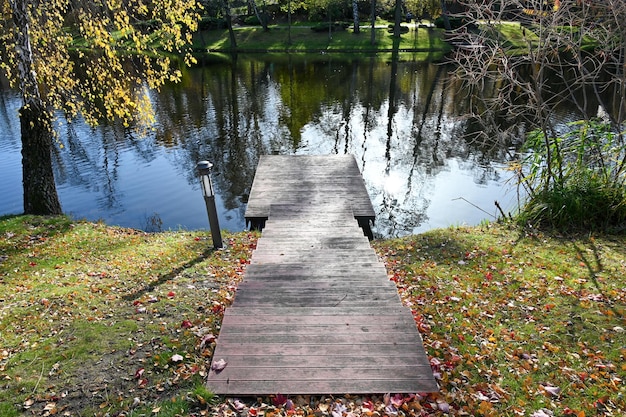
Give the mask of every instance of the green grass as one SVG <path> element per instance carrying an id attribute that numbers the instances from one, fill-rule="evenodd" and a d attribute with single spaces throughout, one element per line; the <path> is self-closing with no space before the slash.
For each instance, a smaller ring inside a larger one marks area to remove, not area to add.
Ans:
<path id="1" fill-rule="evenodd" d="M 465 411 L 474 416 L 529 415 L 541 409 L 551 410 L 556 415 L 624 415 L 626 389 L 622 381 L 626 371 L 626 334 L 623 327 L 626 314 L 626 236 L 585 237 L 574 239 L 557 238 L 537 233 L 523 233 L 516 229 L 484 225 L 478 228 L 454 228 L 430 232 L 409 238 L 376 243 L 378 250 L 386 256 L 403 298 L 411 307 L 424 338 L 427 353 L 438 360 L 442 381 L 441 397 L 456 410 L 455 416 Z"/>
<path id="2" fill-rule="evenodd" d="M 164 402 L 163 410 L 176 410 L 180 404 L 172 404 L 173 397 L 186 401 L 187 393 L 196 388 L 197 378 L 207 371 L 206 362 L 212 353 L 214 343 L 201 343 L 203 337 L 210 333 L 217 334 L 224 308 L 230 302 L 255 238 L 254 234 L 225 235 L 224 240 L 230 246 L 224 252 L 210 249 L 210 236 L 202 232 L 171 232 L 148 234 L 128 229 L 112 228 L 100 223 L 74 222 L 65 217 L 12 216 L 0 218 L 0 382 L 0 416 L 18 415 L 24 412 L 40 414 L 50 407 L 51 414 L 102 415 L 128 410 L 136 398 L 148 405 Z M 174 354 L 183 356 L 183 361 L 173 361 Z"/>
<path id="3" fill-rule="evenodd" d="M 71 221 L 65 217 L 12 216 L 0 219 L 0 417 L 28 414 L 85 415 L 212 415 L 230 406 L 203 386 L 215 343 L 209 336 L 218 334 L 224 308 L 230 304 L 258 235 L 246 232 L 224 235 L 229 249 L 213 252 L 208 233 L 183 231 L 151 234 L 92 223 Z M 530 416 L 544 408 L 557 416 L 624 415 L 626 410 L 624 378 L 626 374 L 626 235 L 590 235 L 568 239 L 485 223 L 479 226 L 442 229 L 400 239 L 374 241 L 373 246 L 384 260 L 405 304 L 411 308 L 441 386 L 440 392 L 409 403 L 427 415 L 443 415 L 441 408 L 445 403 L 453 416 Z M 271 400 L 264 398 L 266 412 L 272 412 Z M 288 411 L 278 407 L 273 415 L 288 415 Z"/>
<path id="4" fill-rule="evenodd" d="M 370 45 L 371 28 L 361 28 L 361 34 L 354 34 L 350 28 L 344 31 L 333 32 L 331 40 L 326 32 L 314 32 L 308 27 L 293 26 L 291 30 L 291 44 L 289 44 L 289 37 L 287 27 L 283 26 L 274 26 L 268 32 L 264 32 L 261 27 L 241 27 L 235 29 L 237 49 L 244 52 L 316 52 L 320 51 L 331 52 L 351 52 L 355 53 L 391 51 L 394 47 L 394 39 L 386 28 L 376 28 L 376 45 Z M 401 36 L 399 48 L 403 50 L 444 53 L 450 50 L 450 46 L 443 40 L 442 30 L 433 28 L 422 28 L 416 29 L 414 25 L 409 25 L 410 31 Z M 194 38 L 194 50 L 201 51 L 223 52 L 230 50 L 230 42 L 227 30 L 214 30 L 197 33 Z"/>

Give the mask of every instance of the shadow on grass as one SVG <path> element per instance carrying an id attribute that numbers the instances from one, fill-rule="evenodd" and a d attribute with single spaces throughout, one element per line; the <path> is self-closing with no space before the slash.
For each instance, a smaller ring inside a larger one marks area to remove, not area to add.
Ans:
<path id="1" fill-rule="evenodd" d="M 612 299 L 598 279 L 598 274 L 604 272 L 604 267 L 599 249 L 598 248 L 593 241 L 589 240 L 586 243 L 588 244 L 592 252 L 593 259 L 591 259 L 586 255 L 586 251 L 578 245 L 574 243 L 573 246 L 582 263 L 584 264 L 587 270 L 590 280 L 606 302 L 607 307 L 618 317 L 624 317 L 624 313 L 617 309 L 615 305 L 615 300 Z"/>
<path id="2" fill-rule="evenodd" d="M 160 286 L 179 275 L 184 271 L 208 259 L 216 250 L 212 248 L 206 248 L 200 255 L 189 261 L 177 267 L 166 273 L 161 275 L 155 280 L 140 288 L 133 292 L 123 296 L 122 299 L 128 301 L 132 301 L 139 298 L 148 293 L 154 291 L 155 288 Z"/>

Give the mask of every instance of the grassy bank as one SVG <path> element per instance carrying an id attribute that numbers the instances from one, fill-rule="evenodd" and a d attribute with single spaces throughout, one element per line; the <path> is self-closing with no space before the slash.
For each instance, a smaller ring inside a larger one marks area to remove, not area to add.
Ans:
<path id="1" fill-rule="evenodd" d="M 385 25 L 376 27 L 376 43 L 371 45 L 371 28 L 367 27 L 361 28 L 360 34 L 355 34 L 352 29 L 347 29 L 333 32 L 330 39 L 327 31 L 315 32 L 308 26 L 292 26 L 291 31 L 291 44 L 289 40 L 289 29 L 285 26 L 273 26 L 266 32 L 260 27 L 246 26 L 238 27 L 234 30 L 238 52 L 292 52 L 296 53 L 337 52 L 363 53 L 384 52 L 391 52 L 394 47 L 394 38 Z M 418 27 L 414 24 L 406 25 L 407 32 L 402 35 L 398 45 L 399 50 L 407 51 L 444 54 L 452 48 L 443 40 L 443 30 L 432 27 Z M 201 31 L 195 34 L 193 48 L 199 52 L 230 52 L 231 46 L 228 30 L 219 30 Z"/>
<path id="2" fill-rule="evenodd" d="M 153 234 L 66 219 L 17 216 L 0 219 L 0 416 L 35 415 L 101 416 L 126 415 L 234 415 L 240 407 L 247 416 L 257 399 L 231 404 L 208 393 L 203 384 L 223 312 L 232 299 L 258 235 L 246 232 L 225 235 L 228 250 L 213 252 L 208 233 L 182 231 Z M 501 226 L 442 229 L 403 239 L 376 241 L 373 245 L 385 261 L 405 303 L 411 307 L 442 389 L 439 394 L 419 397 L 399 397 L 394 400 L 400 415 L 546 416 L 625 415 L 626 409 L 624 379 L 626 372 L 626 236 L 610 236 L 567 239 L 521 232 Z M 332 401 L 341 401 L 356 415 L 385 415 L 385 397 L 345 397 L 339 398 L 294 399 L 296 410 L 272 405 L 271 399 L 253 409 L 259 415 L 330 415 Z"/>

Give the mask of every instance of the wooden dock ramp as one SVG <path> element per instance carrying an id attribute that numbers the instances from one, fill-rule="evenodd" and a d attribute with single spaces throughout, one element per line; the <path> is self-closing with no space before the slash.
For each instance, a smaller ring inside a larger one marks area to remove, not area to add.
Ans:
<path id="1" fill-rule="evenodd" d="M 246 217 L 262 220 L 263 231 L 232 305 L 226 309 L 212 362 L 223 360 L 228 364 L 221 372 L 209 371 L 208 388 L 218 394 L 233 396 L 284 394 L 347 394 L 435 392 L 438 388 L 410 310 L 402 306 L 394 283 L 388 279 L 385 268 L 370 245 L 363 222 L 373 220 L 373 210 L 363 181 L 353 156 L 265 156 L 261 158 L 252 189 Z M 346 175 L 342 179 L 328 176 L 329 171 L 336 175 Z"/>

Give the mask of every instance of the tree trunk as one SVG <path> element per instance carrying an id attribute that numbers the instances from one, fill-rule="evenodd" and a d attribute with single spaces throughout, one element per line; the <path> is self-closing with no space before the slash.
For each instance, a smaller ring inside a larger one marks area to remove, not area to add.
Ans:
<path id="1" fill-rule="evenodd" d="M 359 34 L 360 32 L 359 13 L 357 0 L 353 0 L 352 2 L 353 14 L 354 27 L 353 31 L 355 34 Z"/>
<path id="2" fill-rule="evenodd" d="M 262 17 L 258 10 L 258 8 L 255 0 L 249 0 L 249 7 L 252 6 L 252 8 L 257 18 L 262 26 L 264 31 L 266 32 L 269 30 L 267 22 L 267 16 L 264 9 L 264 13 Z"/>
<path id="3" fill-rule="evenodd" d="M 17 55 L 16 67 L 19 75 L 23 106 L 20 111 L 20 117 L 22 148 L 23 187 L 24 193 L 24 213 L 42 215 L 61 214 L 62 210 L 57 193 L 52 166 L 51 149 L 53 141 L 51 117 L 43 103 L 38 86 L 36 74 L 34 70 L 32 51 L 30 42 L 29 23 L 26 0 L 11 0 L 10 3 L 16 30 L 15 36 Z"/>
<path id="4" fill-rule="evenodd" d="M 371 34 L 370 41 L 371 45 L 375 45 L 376 39 L 375 27 L 376 17 L 376 0 L 371 0 Z"/>
<path id="5" fill-rule="evenodd" d="M 396 0 L 394 19 L 394 29 L 393 33 L 395 38 L 400 38 L 401 36 L 401 32 L 402 10 L 402 0 Z"/>
<path id="6" fill-rule="evenodd" d="M 223 4 L 225 16 L 228 28 L 230 40 L 230 49 L 232 50 L 236 50 L 237 48 L 236 38 L 234 32 L 232 24 L 232 19 L 230 11 L 230 7 L 229 0 L 225 0 Z"/>
<path id="7" fill-rule="evenodd" d="M 291 0 L 288 0 L 288 45 L 291 45 L 292 43 L 291 33 L 292 19 L 292 13 Z"/>
<path id="8" fill-rule="evenodd" d="M 31 105 L 20 108 L 20 119 L 22 143 L 22 162 L 24 197 L 24 210 L 25 214 L 48 215 L 62 214 L 62 211 L 55 183 L 52 165 L 51 148 L 53 144 L 53 136 L 49 115 L 42 107 Z"/>
<path id="9" fill-rule="evenodd" d="M 446 31 L 451 31 L 451 27 L 445 0 L 441 0 L 441 2 L 442 18 L 444 23 L 444 27 Z"/>
<path id="10" fill-rule="evenodd" d="M 328 13 L 328 36 L 329 42 L 332 41 L 332 18 L 331 7 L 331 3 L 330 0 L 327 7 Z"/>

